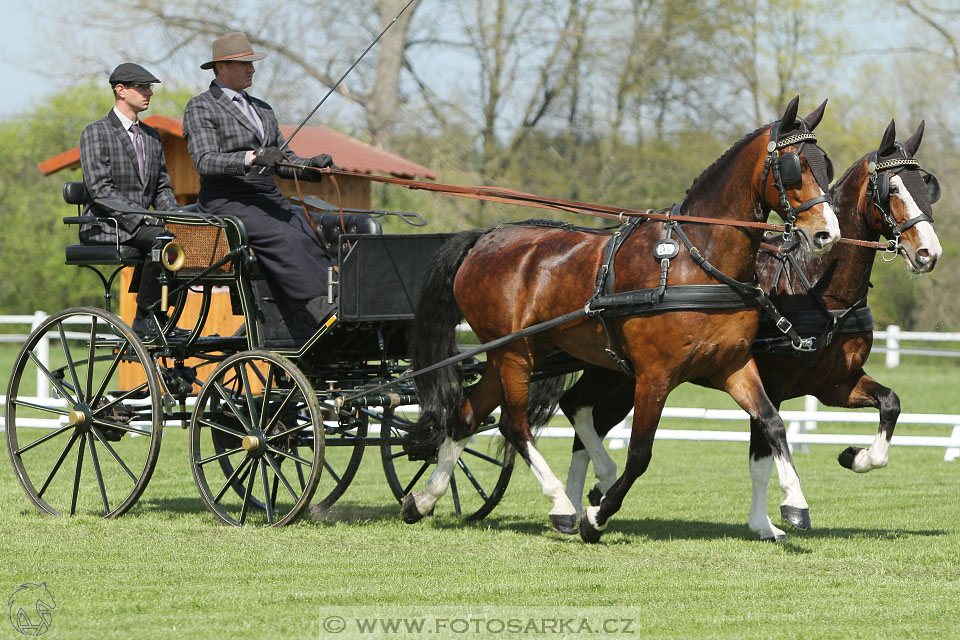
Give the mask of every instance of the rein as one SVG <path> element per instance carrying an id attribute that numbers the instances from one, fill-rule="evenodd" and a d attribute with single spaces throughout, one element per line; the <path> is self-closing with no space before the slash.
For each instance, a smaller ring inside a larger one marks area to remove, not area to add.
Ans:
<path id="1" fill-rule="evenodd" d="M 422 190 L 488 201 L 555 210 L 587 215 L 624 222 L 626 218 L 636 217 L 667 222 L 671 222 L 674 218 L 672 212 L 657 213 L 652 210 L 642 210 L 626 209 L 603 205 L 551 198 L 498 187 L 459 186 L 427 182 L 403 178 L 380 176 L 342 170 L 322 169 L 282 163 L 277 166 L 288 166 L 313 171 L 317 171 L 334 176 L 347 176 L 377 182 L 401 186 L 414 190 Z M 758 229 L 785 233 L 789 231 L 789 226 L 769 223 L 720 219 L 683 215 L 683 222 Z"/>

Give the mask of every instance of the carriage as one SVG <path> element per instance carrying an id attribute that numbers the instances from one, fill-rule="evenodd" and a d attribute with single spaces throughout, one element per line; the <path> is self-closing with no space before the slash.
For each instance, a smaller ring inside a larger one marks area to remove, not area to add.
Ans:
<path id="1" fill-rule="evenodd" d="M 431 467 L 436 454 L 404 449 L 407 426 L 402 408 L 417 404 L 412 381 L 388 386 L 383 392 L 363 393 L 398 378 L 409 367 L 407 337 L 416 307 L 418 290 L 429 256 L 450 234 L 384 234 L 377 216 L 396 212 L 338 215 L 310 207 L 310 216 L 339 260 L 339 273 L 331 280 L 328 295 L 336 300 L 336 312 L 307 339 L 293 340 L 277 321 L 277 309 L 239 220 L 205 215 L 190 209 L 160 213 L 172 235 L 153 251 L 164 265 L 162 309 L 169 310 L 169 321 L 154 338 L 144 340 L 110 310 L 110 288 L 119 271 L 145 261 L 133 247 L 74 244 L 66 247 L 66 263 L 94 271 L 104 284 L 104 308 L 74 307 L 52 314 L 33 330 L 16 359 L 6 400 L 7 443 L 18 481 L 40 512 L 53 515 L 91 512 L 113 518 L 129 510 L 145 491 L 158 459 L 163 431 L 174 428 L 188 429 L 190 467 L 202 500 L 218 520 L 229 525 L 285 525 L 297 519 L 311 503 L 328 508 L 346 491 L 368 446 L 379 450 L 388 486 L 399 501 Z M 500 501 L 513 469 L 514 451 L 479 437 L 460 459 L 450 509 L 461 518 L 482 518 Z M 245 320 L 235 336 L 204 335 L 214 292 L 229 289 L 233 310 Z M 188 299 L 201 299 L 190 334 L 171 338 L 166 335 L 182 316 Z M 62 191 L 66 202 L 82 206 L 88 196 L 82 183 L 67 183 Z M 461 365 L 466 383 L 477 377 L 481 363 L 472 358 Z M 33 380 L 38 377 L 53 389 L 50 398 L 37 398 Z M 424 222 L 416 214 L 395 214 L 416 225 Z M 90 219 L 74 215 L 63 220 L 77 225 Z"/>

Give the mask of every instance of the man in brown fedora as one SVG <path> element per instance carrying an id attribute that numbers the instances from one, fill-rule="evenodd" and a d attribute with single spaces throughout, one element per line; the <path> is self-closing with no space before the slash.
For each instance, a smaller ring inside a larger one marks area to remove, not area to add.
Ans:
<path id="1" fill-rule="evenodd" d="M 289 167 L 277 166 L 279 162 L 323 168 L 333 166 L 332 158 L 327 153 L 305 159 L 279 146 L 283 144 L 276 115 L 268 103 L 246 93 L 255 72 L 253 62 L 265 58 L 266 54 L 253 51 L 245 33 L 226 34 L 213 42 L 211 59 L 201 65 L 201 69 L 213 69 L 215 77 L 208 90 L 190 100 L 184 112 L 183 133 L 201 181 L 198 202 L 199 211 L 237 217 L 243 222 L 250 243 L 280 304 L 279 311 L 294 340 L 307 338 L 332 311 L 325 303 L 328 269 L 333 262 L 301 212 L 295 210 L 275 184 L 274 173 L 291 179 L 295 170 Z"/>

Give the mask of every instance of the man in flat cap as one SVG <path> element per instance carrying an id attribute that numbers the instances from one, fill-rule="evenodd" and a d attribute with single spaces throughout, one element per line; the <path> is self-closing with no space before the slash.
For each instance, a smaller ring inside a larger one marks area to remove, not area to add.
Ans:
<path id="1" fill-rule="evenodd" d="M 161 81 L 139 65 L 127 62 L 116 67 L 108 79 L 115 98 L 115 106 L 104 118 L 88 125 L 82 133 L 79 148 L 84 182 L 92 199 L 105 198 L 146 209 L 171 210 L 179 208 L 170 184 L 159 133 L 138 120 L 138 115 L 147 109 L 153 93 L 152 85 Z M 141 336 L 149 338 L 156 334 L 156 326 L 149 317 L 148 307 L 160 299 L 160 265 L 149 260 L 150 252 L 157 238 L 165 231 L 162 222 L 152 216 L 139 214 L 119 214 L 90 202 L 85 206 L 84 215 L 114 218 L 109 221 L 89 223 L 81 226 L 80 239 L 85 244 L 124 244 L 136 247 L 148 260 L 134 281 L 139 280 L 136 315 L 132 327 Z M 161 325 L 165 324 L 164 309 L 157 315 Z M 180 334 L 181 330 L 173 329 L 173 333 Z"/>
<path id="2" fill-rule="evenodd" d="M 332 310 L 325 301 L 328 269 L 333 261 L 301 212 L 296 211 L 276 186 L 274 174 L 293 178 L 294 169 L 277 166 L 278 162 L 323 168 L 332 166 L 333 160 L 326 153 L 307 159 L 279 148 L 283 143 L 276 116 L 269 104 L 246 93 L 255 72 L 253 62 L 265 58 L 266 54 L 254 51 L 244 33 L 230 33 L 213 42 L 211 59 L 201 65 L 201 69 L 213 69 L 215 77 L 208 90 L 190 100 L 185 109 L 183 131 L 201 183 L 198 199 L 199 211 L 237 217 L 242 221 L 252 247 L 281 306 L 280 313 L 291 327 L 300 324 L 299 338 L 306 338 L 303 321 L 313 324 L 307 329 L 311 334 Z"/>

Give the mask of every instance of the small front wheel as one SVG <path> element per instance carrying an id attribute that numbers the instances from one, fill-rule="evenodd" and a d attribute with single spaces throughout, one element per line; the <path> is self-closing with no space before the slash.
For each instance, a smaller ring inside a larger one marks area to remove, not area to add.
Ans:
<path id="1" fill-rule="evenodd" d="M 207 379 L 197 398 L 191 421 L 189 440 L 191 470 L 203 502 L 220 522 L 230 525 L 283 526 L 296 520 L 308 505 L 317 487 L 324 464 L 324 427 L 317 397 L 307 379 L 291 361 L 268 351 L 247 351 L 232 355 L 219 364 Z"/>

